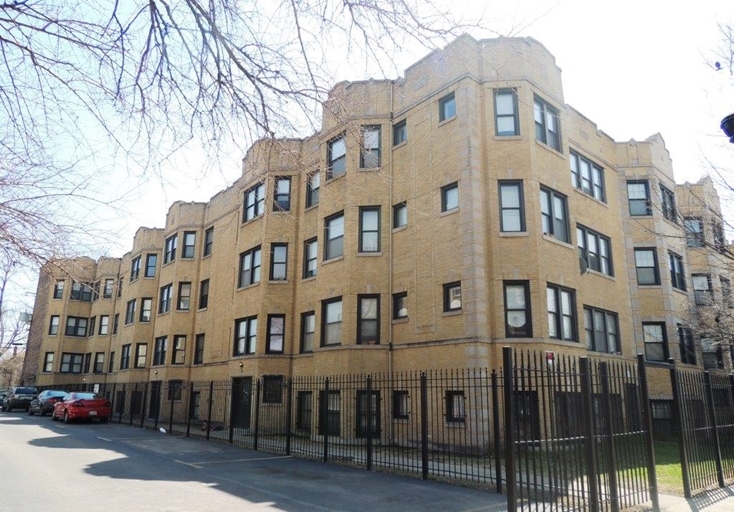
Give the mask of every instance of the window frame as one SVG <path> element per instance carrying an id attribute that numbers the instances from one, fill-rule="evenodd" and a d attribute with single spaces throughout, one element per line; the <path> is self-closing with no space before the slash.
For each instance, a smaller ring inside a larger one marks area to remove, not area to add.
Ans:
<path id="1" fill-rule="evenodd" d="M 291 191 L 292 189 L 291 176 L 277 176 L 274 178 L 273 195 L 273 212 L 287 212 L 291 210 Z M 281 190 L 281 184 L 287 184 L 287 191 L 285 192 Z"/>
<path id="2" fill-rule="evenodd" d="M 316 206 L 319 204 L 320 194 L 320 170 L 317 170 L 310 173 L 307 178 L 306 189 L 306 203 L 305 207 L 308 209 Z"/>
<path id="3" fill-rule="evenodd" d="M 140 308 L 139 322 L 152 322 L 153 301 L 153 297 L 142 297 L 140 303 L 141 307 Z"/>
<path id="4" fill-rule="evenodd" d="M 654 361 L 667 362 L 670 356 L 667 334 L 667 327 L 665 322 L 642 322 L 642 333 L 645 358 L 648 361 Z M 663 356 L 659 358 L 651 358 L 650 355 L 651 351 L 647 347 L 659 346 Z M 656 337 L 648 339 L 648 331 L 645 327 L 654 327 L 659 329 L 659 338 L 656 333 L 649 333 Z"/>
<path id="5" fill-rule="evenodd" d="M 74 281 L 71 288 L 70 300 L 80 301 L 87 302 L 92 302 L 93 290 L 91 284 Z"/>
<path id="6" fill-rule="evenodd" d="M 683 224 L 686 236 L 686 247 L 691 248 L 703 248 L 705 244 L 704 221 L 699 217 L 684 217 Z"/>
<path id="7" fill-rule="evenodd" d="M 189 311 L 191 306 L 192 282 L 179 282 L 178 286 L 177 301 L 177 311 Z"/>
<path id="8" fill-rule="evenodd" d="M 559 110 L 549 104 L 549 103 L 537 96 L 534 96 L 534 116 L 536 140 L 553 149 L 560 153 L 562 144 L 561 120 Z M 555 130 L 550 126 L 555 124 Z"/>
<path id="9" fill-rule="evenodd" d="M 359 206 L 359 238 L 358 253 L 381 253 L 381 206 Z M 371 223 L 375 219 L 366 219 L 365 217 L 370 217 L 376 213 L 376 227 L 368 230 L 365 226 Z M 376 247 L 370 248 L 368 241 L 371 234 L 375 237 L 375 243 Z"/>
<path id="10" fill-rule="evenodd" d="M 359 345 L 379 345 L 381 337 L 381 315 L 380 294 L 357 294 L 357 324 L 356 343 Z M 374 318 L 364 318 L 364 314 L 371 313 L 370 308 L 366 307 L 365 301 L 375 301 Z M 374 328 L 374 336 L 369 336 L 370 326 Z"/>
<path id="11" fill-rule="evenodd" d="M 682 256 L 669 250 L 669 261 L 671 281 L 673 288 L 683 291 L 687 291 L 687 287 L 685 275 L 685 269 Z"/>
<path id="12" fill-rule="evenodd" d="M 185 365 L 185 359 L 187 339 L 187 335 L 174 335 L 172 340 L 171 361 L 171 365 Z"/>
<path id="13" fill-rule="evenodd" d="M 575 291 L 576 290 L 551 283 L 547 283 L 546 292 L 546 296 L 549 334 L 549 338 L 563 341 L 578 342 L 578 326 Z M 551 304 L 555 304 L 555 308 L 551 309 Z"/>
<path id="14" fill-rule="evenodd" d="M 63 374 L 65 373 L 78 374 L 82 374 L 82 367 L 84 359 L 84 354 L 80 353 L 62 352 L 59 370 L 59 373 Z"/>
<path id="15" fill-rule="evenodd" d="M 283 354 L 285 347 L 285 314 L 267 314 L 266 348 L 266 354 Z M 275 325 L 277 320 L 281 321 L 280 326 Z M 277 331 L 279 327 L 280 332 Z"/>
<path id="16" fill-rule="evenodd" d="M 57 280 L 54 286 L 53 297 L 53 299 L 62 299 L 63 297 L 64 288 L 65 282 L 64 280 Z"/>
<path id="17" fill-rule="evenodd" d="M 346 156 L 347 152 L 346 133 L 342 133 L 329 140 L 326 145 L 327 149 L 327 182 L 341 176 L 346 174 Z M 343 152 L 335 156 L 335 148 L 339 142 L 343 144 Z"/>
<path id="18" fill-rule="evenodd" d="M 315 277 L 318 272 L 318 241 L 316 237 L 304 241 L 304 259 L 303 278 L 306 279 Z M 313 247 L 313 254 L 311 254 L 311 250 Z"/>
<path id="19" fill-rule="evenodd" d="M 329 216 L 324 219 L 324 236 L 325 242 L 323 250 L 323 255 L 324 261 L 327 261 L 342 257 L 344 256 L 345 221 L 345 216 L 343 211 L 342 211 Z M 332 231 L 338 231 L 332 228 L 332 223 L 337 221 L 341 221 L 341 226 L 340 233 L 335 236 L 331 236 Z"/>
<path id="20" fill-rule="evenodd" d="M 60 315 L 51 315 L 49 324 L 48 335 L 54 336 L 59 334 Z"/>
<path id="21" fill-rule="evenodd" d="M 238 288 L 243 288 L 260 283 L 261 279 L 262 255 L 261 246 L 256 246 L 240 254 L 240 261 L 238 279 Z"/>
<path id="22" fill-rule="evenodd" d="M 151 366 L 161 366 L 166 364 L 167 346 L 167 336 L 160 336 L 155 338 L 154 343 L 154 350 L 152 364 Z"/>
<path id="23" fill-rule="evenodd" d="M 526 222 L 525 217 L 523 180 L 500 180 L 498 183 L 499 207 L 500 213 L 500 231 L 503 233 L 521 233 L 526 232 Z M 511 229 L 506 225 L 510 223 L 506 215 L 516 211 L 519 222 L 519 229 Z M 504 190 L 509 190 L 514 188 L 516 190 L 518 205 L 506 205 L 510 197 L 505 197 Z"/>
<path id="24" fill-rule="evenodd" d="M 574 188 L 604 203 L 607 203 L 604 170 L 602 167 L 574 150 L 570 150 L 569 153 L 571 175 Z M 588 169 L 588 176 L 585 176 L 584 169 Z"/>
<path id="25" fill-rule="evenodd" d="M 677 333 L 679 345 L 681 363 L 696 365 L 697 363 L 697 359 L 695 347 L 695 341 L 693 331 L 692 329 L 681 324 L 677 324 Z"/>
<path id="26" fill-rule="evenodd" d="M 158 308 L 158 314 L 170 313 L 171 307 L 172 295 L 173 287 L 173 283 L 170 283 L 160 288 L 160 294 Z"/>
<path id="27" fill-rule="evenodd" d="M 457 181 L 452 183 L 442 186 L 440 190 L 441 200 L 441 213 L 453 212 L 459 209 L 460 205 L 459 185 Z M 455 193 L 455 206 L 453 199 Z"/>
<path id="28" fill-rule="evenodd" d="M 193 360 L 192 364 L 196 365 L 203 364 L 204 360 L 205 334 L 206 333 L 198 333 L 195 337 L 195 342 Z"/>
<path id="29" fill-rule="evenodd" d="M 403 201 L 392 206 L 393 213 L 392 218 L 393 223 L 392 228 L 393 230 L 407 226 L 408 222 L 408 212 L 407 201 Z"/>
<path id="30" fill-rule="evenodd" d="M 541 227 L 543 234 L 565 243 L 571 243 L 571 233 L 568 210 L 568 198 L 563 194 L 545 186 L 540 186 L 541 202 Z M 561 209 L 564 218 L 558 218 L 559 208 L 556 201 L 562 202 Z M 564 233 L 558 233 L 563 226 Z"/>
<path id="31" fill-rule="evenodd" d="M 164 248 L 164 255 L 163 264 L 165 265 L 171 262 L 175 261 L 176 257 L 178 233 L 172 235 L 165 239 Z"/>
<path id="32" fill-rule="evenodd" d="M 621 348 L 619 326 L 619 318 L 618 313 L 587 305 L 584 305 L 584 329 L 585 333 L 587 350 L 600 353 L 617 354 L 621 354 Z M 603 332 L 604 342 L 607 350 L 602 350 L 601 341 L 596 339 L 599 332 Z M 597 325 L 597 316 L 602 314 L 604 323 L 602 330 Z M 610 347 L 610 340 L 614 340 L 614 347 Z M 612 331 L 608 328 L 612 325 Z"/>
<path id="33" fill-rule="evenodd" d="M 650 190 L 650 185 L 648 180 L 627 180 L 626 185 L 628 204 L 628 209 L 630 216 L 636 217 L 637 216 L 652 216 L 652 206 Z M 632 198 L 630 192 L 630 186 L 644 186 L 644 198 L 636 197 Z M 635 213 L 638 211 L 642 211 L 638 205 L 640 204 L 644 204 L 644 213 Z"/>
<path id="34" fill-rule="evenodd" d="M 446 390 L 445 399 L 445 415 L 447 423 L 465 423 L 467 418 L 466 407 L 466 398 L 464 390 Z"/>
<path id="35" fill-rule="evenodd" d="M 392 320 L 403 320 L 408 319 L 408 306 L 407 304 L 408 294 L 407 290 L 402 292 L 393 293 L 392 298 Z M 401 310 L 405 310 L 404 314 L 401 314 Z"/>
<path id="36" fill-rule="evenodd" d="M 505 337 L 510 338 L 533 338 L 532 311 L 531 304 L 530 285 L 529 281 L 523 280 L 507 280 L 503 282 L 503 299 L 505 332 Z M 512 289 L 520 289 L 523 297 L 523 308 L 517 307 L 510 308 L 508 305 L 508 292 Z M 521 312 L 525 319 L 524 329 L 520 332 L 520 326 L 514 326 L 510 320 L 510 315 Z"/>
<path id="37" fill-rule="evenodd" d="M 269 281 L 288 281 L 288 243 L 271 243 L 270 260 L 270 266 L 269 273 L 270 271 Z M 282 249 L 284 252 L 282 259 L 276 259 L 277 252 Z"/>
<path id="38" fill-rule="evenodd" d="M 653 247 L 636 247 L 634 250 L 634 256 L 636 275 L 637 284 L 641 286 L 655 286 L 661 284 L 660 278 L 659 263 L 657 253 L 657 248 Z M 646 253 L 647 252 L 651 253 L 653 258 L 653 266 L 639 266 L 638 254 Z M 648 279 L 644 279 L 643 283 L 640 278 L 640 270 L 652 269 L 654 276 L 653 282 L 648 282 Z"/>
<path id="39" fill-rule="evenodd" d="M 283 375 L 262 375 L 262 404 L 277 405 L 281 405 L 283 402 L 283 393 L 286 383 Z"/>
<path id="40" fill-rule="evenodd" d="M 65 336 L 80 337 L 87 337 L 88 317 L 67 316 L 66 321 L 64 334 Z"/>
<path id="41" fill-rule="evenodd" d="M 260 217 L 264 214 L 265 189 L 263 183 L 258 183 L 246 190 L 244 194 L 242 223 L 246 223 Z"/>
<path id="42" fill-rule="evenodd" d="M 46 352 L 44 358 L 43 373 L 49 373 L 53 372 L 53 368 L 55 356 L 55 352 Z"/>
<path id="43" fill-rule="evenodd" d="M 381 167 L 382 163 L 382 125 L 365 125 L 361 127 L 360 164 L 360 169 L 376 169 Z M 372 146 L 368 148 L 367 143 L 368 133 L 376 133 L 376 147 Z"/>
<path id="44" fill-rule="evenodd" d="M 119 370 L 126 370 L 130 368 L 131 347 L 130 343 L 121 345 L 121 354 Z"/>
<path id="45" fill-rule="evenodd" d="M 208 305 L 209 289 L 210 283 L 210 279 L 205 279 L 200 282 L 199 293 L 198 310 L 207 309 Z"/>
<path id="46" fill-rule="evenodd" d="M 148 343 L 137 343 L 135 349 L 135 356 L 133 366 L 134 369 L 141 369 L 146 368 L 147 362 L 147 351 Z"/>
<path id="47" fill-rule="evenodd" d="M 214 228 L 215 227 L 211 226 L 205 230 L 204 235 L 204 241 L 203 248 L 202 257 L 206 257 L 212 254 L 214 239 Z"/>
<path id="48" fill-rule="evenodd" d="M 257 315 L 252 316 L 235 319 L 233 356 L 243 356 L 255 354 L 257 349 Z M 244 326 L 244 332 L 240 332 L 243 326 Z"/>
<path id="49" fill-rule="evenodd" d="M 100 315 L 100 321 L 99 326 L 98 333 L 100 336 L 104 336 L 108 334 L 109 330 L 109 315 Z"/>
<path id="50" fill-rule="evenodd" d="M 392 141 L 394 147 L 407 142 L 408 138 L 407 123 L 407 119 L 404 119 L 393 124 L 392 130 L 393 136 Z"/>
<path id="51" fill-rule="evenodd" d="M 139 279 L 140 270 L 141 266 L 141 257 L 140 255 L 132 259 L 131 264 L 131 268 L 129 282 L 133 282 Z"/>
<path id="52" fill-rule="evenodd" d="M 669 221 L 675 224 L 678 224 L 676 203 L 675 198 L 675 194 L 673 191 L 662 184 L 660 184 L 661 206 L 661 211 L 664 218 Z"/>
<path id="53" fill-rule="evenodd" d="M 343 298 L 340 296 L 322 300 L 322 308 L 321 339 L 321 347 L 338 346 L 342 344 L 343 326 Z M 335 335 L 328 331 L 337 329 L 331 326 L 338 326 L 339 335 L 337 342 L 330 338 Z M 334 310 L 333 312 L 330 307 L 339 304 L 338 320 L 333 319 Z"/>
<path id="54" fill-rule="evenodd" d="M 587 227 L 578 223 L 576 224 L 577 234 L 577 245 L 579 252 L 579 257 L 584 260 L 589 270 L 593 270 L 602 274 L 612 277 L 614 276 L 614 269 L 612 255 L 611 238 Z M 592 241 L 596 248 L 595 253 L 590 247 L 590 241 Z"/>
<path id="55" fill-rule="evenodd" d="M 456 118 L 457 115 L 456 100 L 455 92 L 453 91 L 441 97 L 438 101 L 439 124 L 450 120 Z"/>
<path id="56" fill-rule="evenodd" d="M 315 311 L 301 312 L 300 349 L 300 353 L 312 353 L 315 345 L 316 331 L 316 316 Z"/>
<path id="57" fill-rule="evenodd" d="M 463 303 L 461 291 L 461 281 L 456 281 L 442 284 L 443 310 L 444 313 L 453 313 L 462 311 Z M 459 302 L 458 307 L 455 303 L 457 296 L 456 290 L 458 290 L 458 300 Z"/>
<path id="58" fill-rule="evenodd" d="M 185 231 L 183 234 L 183 244 L 181 254 L 181 259 L 193 259 L 195 256 L 196 232 L 192 231 Z"/>
<path id="59" fill-rule="evenodd" d="M 694 303 L 697 305 L 711 305 L 713 300 L 713 292 L 711 276 L 710 274 L 695 273 L 691 275 L 691 286 L 694 293 Z M 700 288 L 700 284 L 702 280 L 706 283 L 706 288 Z"/>
<path id="60" fill-rule="evenodd" d="M 494 108 L 495 136 L 499 137 L 520 136 L 519 112 L 518 108 L 517 93 L 516 89 L 512 88 L 500 88 L 494 90 Z M 498 100 L 502 97 L 506 97 L 508 95 L 510 96 L 511 106 L 511 113 L 500 113 L 500 105 Z M 513 128 L 511 132 L 507 130 L 500 130 L 500 120 L 504 120 L 509 118 L 512 119 Z"/>
<path id="61" fill-rule="evenodd" d="M 103 298 L 107 299 L 112 298 L 114 287 L 114 282 L 115 280 L 111 278 L 106 278 L 104 282 L 103 293 Z"/>
<path id="62" fill-rule="evenodd" d="M 92 372 L 95 374 L 100 374 L 104 373 L 104 360 L 105 352 L 95 352 Z"/>
<path id="63" fill-rule="evenodd" d="M 129 325 L 134 324 L 135 320 L 136 309 L 137 303 L 137 299 L 132 299 L 126 302 L 126 311 L 124 320 L 125 324 L 123 325 Z"/>

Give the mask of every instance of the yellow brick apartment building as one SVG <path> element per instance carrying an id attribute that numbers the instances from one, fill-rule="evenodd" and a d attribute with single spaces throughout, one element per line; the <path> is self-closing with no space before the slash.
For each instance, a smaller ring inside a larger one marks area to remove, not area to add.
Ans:
<path id="1" fill-rule="evenodd" d="M 306 139 L 261 140 L 244 157 L 242 177 L 205 203 L 174 202 L 161 229 L 139 228 L 129 252 L 121 258 L 59 260 L 49 263 L 40 273 L 24 378 L 26 384 L 62 386 L 83 381 L 89 385 L 147 381 L 156 382 L 387 372 L 449 368 L 500 368 L 502 346 L 627 360 L 643 352 L 651 361 L 672 358 L 683 365 L 731 367 L 731 357 L 711 343 L 702 343 L 693 327 L 698 309 L 729 297 L 730 279 L 718 197 L 708 178 L 694 185 L 676 185 L 670 157 L 660 134 L 643 141 L 617 142 L 564 102 L 560 68 L 546 48 L 531 38 L 474 39 L 466 35 L 412 65 L 401 79 L 337 83 L 324 107 L 322 129 Z M 670 395 L 661 383 L 659 397 Z"/>

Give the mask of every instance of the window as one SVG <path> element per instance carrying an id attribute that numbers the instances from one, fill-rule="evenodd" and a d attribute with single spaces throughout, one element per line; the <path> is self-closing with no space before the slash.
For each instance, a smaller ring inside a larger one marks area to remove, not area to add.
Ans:
<path id="1" fill-rule="evenodd" d="M 703 229 L 703 222 L 698 218 L 688 217 L 684 219 L 684 226 L 686 234 L 686 247 L 697 248 L 703 247 L 705 241 Z"/>
<path id="2" fill-rule="evenodd" d="M 661 207 L 664 218 L 670 222 L 677 223 L 677 216 L 674 193 L 663 185 L 660 185 L 661 201 Z"/>
<path id="3" fill-rule="evenodd" d="M 723 305 L 730 308 L 734 306 L 734 302 L 732 300 L 732 291 L 731 282 L 728 278 L 720 277 L 720 281 L 722 294 Z"/>
<path id="4" fill-rule="evenodd" d="M 100 315 L 100 319 L 99 330 L 98 334 L 101 335 L 107 335 L 108 333 L 109 321 L 109 315 Z"/>
<path id="5" fill-rule="evenodd" d="M 93 290 L 92 301 L 97 301 L 99 298 L 99 292 L 100 282 L 98 281 L 94 283 L 93 284 Z"/>
<path id="6" fill-rule="evenodd" d="M 130 360 L 131 344 L 126 344 L 121 346 L 120 370 L 129 369 L 130 365 Z"/>
<path id="7" fill-rule="evenodd" d="M 134 323 L 135 317 L 136 303 L 136 299 L 128 301 L 126 306 L 125 325 L 128 325 Z"/>
<path id="8" fill-rule="evenodd" d="M 52 352 L 46 352 L 44 360 L 43 372 L 47 373 L 53 371 L 53 367 L 54 359 L 55 354 Z"/>
<path id="9" fill-rule="evenodd" d="M 267 336 L 266 353 L 284 353 L 284 339 L 285 319 L 285 315 L 275 314 L 268 316 Z"/>
<path id="10" fill-rule="evenodd" d="M 104 352 L 96 352 L 94 360 L 93 373 L 100 374 L 104 372 L 104 356 L 105 356 Z"/>
<path id="11" fill-rule="evenodd" d="M 629 212 L 631 216 L 648 216 L 652 214 L 649 185 L 648 181 L 628 181 L 627 185 Z"/>
<path id="12" fill-rule="evenodd" d="M 193 364 L 203 364 L 204 356 L 205 334 L 201 333 L 196 335 L 195 342 L 194 353 Z"/>
<path id="13" fill-rule="evenodd" d="M 182 258 L 190 259 L 194 258 L 195 252 L 195 246 L 196 232 L 184 232 L 183 239 L 183 243 Z"/>
<path id="14" fill-rule="evenodd" d="M 453 210 L 458 209 L 459 205 L 459 191 L 458 184 L 456 182 L 445 186 L 441 188 L 441 212 L 445 212 Z"/>
<path id="15" fill-rule="evenodd" d="M 92 301 L 92 287 L 86 284 L 75 282 L 72 283 L 71 296 L 70 295 L 71 300 L 76 300 L 90 302 Z"/>
<path id="16" fill-rule="evenodd" d="M 185 363 L 186 341 L 187 337 L 184 335 L 175 335 L 173 338 L 172 357 L 171 364 L 176 365 L 181 365 Z"/>
<path id="17" fill-rule="evenodd" d="M 346 146 L 345 135 L 341 135 L 327 143 L 328 160 L 327 180 L 329 180 L 345 174 L 346 170 Z"/>
<path id="18" fill-rule="evenodd" d="M 82 367 L 84 354 L 78 353 L 62 353 L 60 369 L 60 373 L 75 373 L 79 374 L 82 373 Z"/>
<path id="19" fill-rule="evenodd" d="M 141 298 L 141 307 L 139 320 L 142 322 L 150 322 L 152 317 L 152 298 Z"/>
<path id="20" fill-rule="evenodd" d="M 190 309 L 191 289 L 191 282 L 180 282 L 178 288 L 178 295 L 177 310 L 186 311 Z"/>
<path id="21" fill-rule="evenodd" d="M 359 211 L 360 215 L 359 233 L 359 244 L 358 251 L 362 253 L 376 252 L 380 252 L 380 206 L 376 207 L 360 207 Z"/>
<path id="22" fill-rule="evenodd" d="M 319 204 L 320 178 L 320 171 L 314 171 L 308 176 L 307 181 L 306 208 L 314 207 Z"/>
<path id="23" fill-rule="evenodd" d="M 666 328 L 664 323 L 642 323 L 643 333 L 643 337 L 645 349 L 645 358 L 650 361 L 667 361 L 669 357 Z"/>
<path id="24" fill-rule="evenodd" d="M 455 95 L 453 92 L 443 97 L 438 101 L 439 111 L 439 122 L 445 121 L 455 117 L 456 115 L 456 108 Z"/>
<path id="25" fill-rule="evenodd" d="M 257 316 L 246 318 L 235 320 L 235 334 L 233 354 L 235 356 L 239 355 L 254 354 L 256 349 L 257 323 Z"/>
<path id="26" fill-rule="evenodd" d="M 170 311 L 172 295 L 172 284 L 168 284 L 160 289 L 159 307 L 158 314 L 166 313 Z"/>
<path id="27" fill-rule="evenodd" d="M 96 316 L 94 316 L 89 318 L 88 327 L 88 336 L 91 336 L 90 337 L 95 335 L 96 323 Z"/>
<path id="28" fill-rule="evenodd" d="M 243 216 L 243 222 L 249 221 L 263 214 L 264 212 L 264 185 L 259 183 L 245 192 L 245 200 Z"/>
<path id="29" fill-rule="evenodd" d="M 609 238 L 590 229 L 577 224 L 577 239 L 579 251 L 579 257 L 586 263 L 587 268 L 610 276 L 614 276 L 611 255 L 611 242 Z"/>
<path id="30" fill-rule="evenodd" d="M 393 419 L 408 419 L 410 410 L 409 403 L 409 392 L 406 390 L 393 390 Z"/>
<path id="31" fill-rule="evenodd" d="M 147 343 L 138 343 L 136 346 L 134 366 L 136 368 L 145 368 L 147 361 Z"/>
<path id="32" fill-rule="evenodd" d="M 287 280 L 287 267 L 288 245 L 283 243 L 271 243 L 270 280 L 273 281 L 283 281 Z"/>
<path id="33" fill-rule="evenodd" d="M 154 352 L 152 366 L 160 365 L 164 365 L 166 361 L 167 340 L 167 336 L 163 336 L 155 339 Z"/>
<path id="34" fill-rule="evenodd" d="M 686 290 L 685 276 L 682 257 L 679 255 L 669 251 L 669 258 L 671 281 L 674 288 L 684 291 Z"/>
<path id="35" fill-rule="evenodd" d="M 547 289 L 547 305 L 549 332 L 549 337 L 555 339 L 567 341 L 576 341 L 576 320 L 575 291 L 555 285 L 548 284 Z"/>
<path id="36" fill-rule="evenodd" d="M 532 331 L 530 303 L 530 295 L 529 282 L 525 281 L 505 281 L 504 286 L 506 337 L 532 337 Z"/>
<path id="37" fill-rule="evenodd" d="M 319 393 L 319 435 L 340 436 L 340 428 L 341 396 L 339 390 L 321 390 Z"/>
<path id="38" fill-rule="evenodd" d="M 510 136 L 519 135 L 519 128 L 517 98 L 515 90 L 511 89 L 498 89 L 494 91 L 495 115 L 495 132 L 497 136 Z"/>
<path id="39" fill-rule="evenodd" d="M 443 284 L 443 311 L 446 312 L 459 311 L 462 309 L 461 290 L 461 282 L 455 282 L 451 283 Z"/>
<path id="40" fill-rule="evenodd" d="M 357 335 L 357 344 L 380 344 L 380 295 L 358 295 L 358 309 L 357 314 L 358 318 Z"/>
<path id="41" fill-rule="evenodd" d="M 542 226 L 543 234 L 551 236 L 561 241 L 568 243 L 570 242 L 569 229 L 567 215 L 566 197 L 559 193 L 549 189 L 541 187 L 541 204 Z"/>
<path id="42" fill-rule="evenodd" d="M 407 300 L 408 294 L 407 292 L 401 292 L 393 294 L 393 320 L 409 318 L 408 317 Z"/>
<path id="43" fill-rule="evenodd" d="M 311 312 L 302 313 L 301 318 L 301 353 L 313 352 L 315 333 L 315 314 L 312 310 Z"/>
<path id="44" fill-rule="evenodd" d="M 618 331 L 618 314 L 595 308 L 584 306 L 584 323 L 587 349 L 591 351 L 606 353 L 621 353 Z"/>
<path id="45" fill-rule="evenodd" d="M 722 225 L 722 224 L 716 221 L 712 221 L 712 228 L 714 243 L 714 245 L 717 251 L 723 254 L 727 254 L 727 246 Z"/>
<path id="46" fill-rule="evenodd" d="M 141 257 L 139 256 L 132 260 L 131 264 L 130 281 L 132 282 L 138 279 L 139 277 L 141 262 Z"/>
<path id="47" fill-rule="evenodd" d="M 408 137 L 407 128 L 407 120 L 403 120 L 393 125 L 393 147 L 403 143 L 407 141 L 407 135 Z"/>
<path id="48" fill-rule="evenodd" d="M 70 336 L 82 337 L 86 337 L 88 319 L 83 317 L 68 316 L 66 324 L 65 335 Z"/>
<path id="49" fill-rule="evenodd" d="M 572 183 L 574 187 L 602 202 L 606 202 L 604 178 L 603 170 L 601 167 L 575 152 L 571 151 L 570 156 Z"/>
<path id="50" fill-rule="evenodd" d="M 534 101 L 534 111 L 536 140 L 541 142 L 560 152 L 561 150 L 560 142 L 561 138 L 560 136 L 559 115 L 557 110 L 549 105 L 544 101 L 536 97 Z"/>
<path id="51" fill-rule="evenodd" d="M 712 300 L 713 295 L 710 275 L 698 274 L 692 274 L 692 281 L 694 293 L 695 305 L 710 305 Z"/>
<path id="52" fill-rule="evenodd" d="M 115 352 L 113 351 L 110 352 L 110 357 L 108 365 L 108 373 L 112 373 L 114 370 L 114 368 Z"/>
<path id="53" fill-rule="evenodd" d="M 123 286 L 123 279 L 121 278 L 118 279 L 117 298 L 119 298 L 122 296 Z"/>
<path id="54" fill-rule="evenodd" d="M 204 238 L 203 255 L 204 257 L 208 256 L 212 254 L 213 243 L 214 239 L 214 227 L 210 227 L 205 230 Z"/>
<path id="55" fill-rule="evenodd" d="M 175 260 L 176 256 L 177 242 L 177 235 L 175 234 L 165 240 L 164 251 L 164 259 L 163 263 L 166 264 L 170 262 Z"/>
<path id="56" fill-rule="evenodd" d="M 58 330 L 60 318 L 58 315 L 52 315 L 50 318 L 49 332 L 47 333 L 50 335 L 56 335 L 58 334 Z"/>
<path id="57" fill-rule="evenodd" d="M 500 227 L 502 232 L 525 232 L 525 222 L 523 187 L 521 181 L 500 181 L 499 186 L 501 225 Z"/>
<path id="58" fill-rule="evenodd" d="M 366 126 L 362 127 L 362 144 L 360 158 L 360 168 L 379 168 L 381 164 L 381 128 L 378 124 L 374 126 Z"/>
<path id="59" fill-rule="evenodd" d="M 297 398 L 296 423 L 296 429 L 301 432 L 311 432 L 312 425 L 313 405 L 313 395 L 311 391 L 298 391 Z"/>
<path id="60" fill-rule="evenodd" d="M 177 380 L 169 380 L 167 384 L 167 400 L 170 402 L 176 401 L 180 401 L 182 398 L 183 380 L 175 379 Z"/>
<path id="61" fill-rule="evenodd" d="M 457 391 L 451 390 L 446 392 L 446 422 L 465 422 L 466 417 L 465 404 L 465 396 L 463 391 Z"/>
<path id="62" fill-rule="evenodd" d="M 260 247 L 257 247 L 245 252 L 240 255 L 240 267 L 238 287 L 243 287 L 258 283 L 260 282 L 261 256 L 261 251 Z"/>
<path id="63" fill-rule="evenodd" d="M 657 254 L 655 249 L 649 248 L 641 248 L 634 251 L 637 280 L 639 285 L 659 285 L 660 283 L 658 268 Z"/>
<path id="64" fill-rule="evenodd" d="M 304 245 L 304 270 L 303 277 L 308 278 L 316 276 L 317 272 L 317 254 L 318 250 L 317 245 L 317 238 L 312 238 L 314 239 L 307 240 Z"/>
<path id="65" fill-rule="evenodd" d="M 201 281 L 200 285 L 199 294 L 199 300 L 198 309 L 205 309 L 208 307 L 209 285 L 209 279 Z"/>
<path id="66" fill-rule="evenodd" d="M 408 221 L 408 211 L 406 202 L 402 202 L 397 204 L 393 206 L 393 229 L 394 229 L 406 226 Z"/>
<path id="67" fill-rule="evenodd" d="M 115 335 L 118 333 L 119 319 L 119 313 L 116 313 L 114 316 L 113 327 L 113 335 Z"/>
<path id="68" fill-rule="evenodd" d="M 106 298 L 111 298 L 113 293 L 114 281 L 115 280 L 110 278 L 104 280 L 103 297 Z"/>
<path id="69" fill-rule="evenodd" d="M 323 321 L 321 339 L 322 346 L 341 345 L 342 317 L 342 300 L 339 296 L 338 298 L 329 299 L 322 302 L 322 315 Z"/>
<path id="70" fill-rule="evenodd" d="M 724 369 L 723 352 L 721 346 L 715 346 L 710 340 L 702 339 L 703 350 L 702 351 L 703 365 L 705 370 L 719 370 Z M 725 395 L 728 400 L 728 391 L 725 391 Z"/>
<path id="71" fill-rule="evenodd" d="M 263 387 L 262 404 L 281 404 L 283 400 L 283 392 L 285 384 L 284 379 L 282 375 L 263 375 L 262 380 Z"/>
<path id="72" fill-rule="evenodd" d="M 344 232 L 344 216 L 343 212 L 341 212 L 325 219 L 325 236 L 326 244 L 324 250 L 324 261 L 338 257 L 343 256 Z"/>
<path id="73" fill-rule="evenodd" d="M 91 359 L 92 353 L 88 353 L 84 355 L 84 360 L 82 373 L 89 373 L 90 368 L 91 364 Z"/>
<path id="74" fill-rule="evenodd" d="M 273 211 L 289 211 L 291 202 L 291 177 L 276 177 L 275 180 L 273 203 Z"/>
<path id="75" fill-rule="evenodd" d="M 53 297 L 55 299 L 63 299 L 64 281 L 60 280 L 55 283 Z"/>
<path id="76" fill-rule="evenodd" d="M 696 354 L 694 344 L 694 338 L 692 329 L 677 323 L 677 331 L 679 344 L 681 363 L 696 365 Z M 667 351 L 666 356 L 667 358 Z"/>

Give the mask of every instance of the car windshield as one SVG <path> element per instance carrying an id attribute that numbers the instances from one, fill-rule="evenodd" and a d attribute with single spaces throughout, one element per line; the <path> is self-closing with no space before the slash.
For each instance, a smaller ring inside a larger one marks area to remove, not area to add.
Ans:
<path id="1" fill-rule="evenodd" d="M 76 399 L 96 399 L 100 397 L 95 393 L 76 393 L 75 396 Z"/>
<path id="2" fill-rule="evenodd" d="M 49 391 L 48 394 L 48 396 L 55 397 L 61 397 L 66 395 L 68 393 L 65 391 Z"/>
<path id="3" fill-rule="evenodd" d="M 15 393 L 16 394 L 36 394 L 36 390 L 35 388 L 25 387 L 19 387 L 21 388 L 16 388 Z"/>

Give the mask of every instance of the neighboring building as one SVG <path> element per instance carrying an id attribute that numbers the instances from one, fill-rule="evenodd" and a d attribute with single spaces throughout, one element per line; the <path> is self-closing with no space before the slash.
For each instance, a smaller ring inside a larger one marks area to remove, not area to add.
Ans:
<path id="1" fill-rule="evenodd" d="M 709 244 L 693 245 L 689 217 L 701 217 L 707 239 L 722 240 L 719 200 L 710 182 L 677 186 L 662 136 L 620 144 L 599 130 L 595 124 L 564 103 L 560 72 L 551 53 L 531 38 L 505 38 L 477 41 L 466 35 L 411 66 L 403 79 L 337 84 L 330 95 L 320 132 L 302 140 L 262 140 L 247 151 L 240 180 L 205 203 L 173 203 L 163 229 L 139 229 L 130 252 L 120 259 L 58 261 L 48 265 L 40 275 L 29 350 L 37 359 L 26 367 L 25 382 L 44 386 L 126 382 L 264 378 L 272 384 L 290 376 L 459 368 L 500 368 L 502 346 L 630 360 L 640 351 L 651 358 L 701 366 L 708 359 L 696 337 L 686 334 L 704 274 L 711 277 L 709 289 L 716 297 L 728 291 L 729 269 Z"/>

